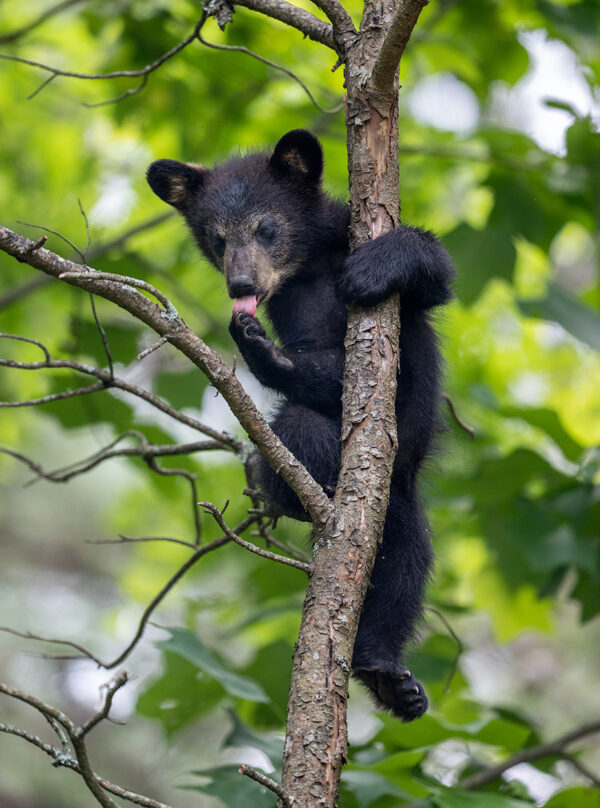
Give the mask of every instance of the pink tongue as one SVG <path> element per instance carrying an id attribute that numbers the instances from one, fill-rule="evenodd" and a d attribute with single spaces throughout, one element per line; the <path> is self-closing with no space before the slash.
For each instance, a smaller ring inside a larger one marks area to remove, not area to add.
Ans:
<path id="1" fill-rule="evenodd" d="M 256 317 L 256 313 L 258 302 L 258 296 L 246 296 L 234 300 L 233 309 L 233 313 L 240 312 L 245 312 L 249 314 L 253 317 Z"/>

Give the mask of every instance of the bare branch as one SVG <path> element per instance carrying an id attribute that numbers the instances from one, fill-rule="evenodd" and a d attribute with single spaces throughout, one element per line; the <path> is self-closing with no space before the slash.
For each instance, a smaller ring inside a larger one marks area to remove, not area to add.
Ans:
<path id="1" fill-rule="evenodd" d="M 54 766 L 67 768 L 81 775 L 99 803 L 108 808 L 120 808 L 103 791 L 109 792 L 134 804 L 149 808 L 171 808 L 166 804 L 116 785 L 94 773 L 89 765 L 87 750 L 85 746 L 85 735 L 100 720 L 107 718 L 114 692 L 125 683 L 127 675 L 123 674 L 109 685 L 103 708 L 90 722 L 82 727 L 78 727 L 60 711 L 50 705 L 44 703 L 27 694 L 0 683 L 0 692 L 11 697 L 27 703 L 43 715 L 57 735 L 61 744 L 61 748 L 44 742 L 41 738 L 23 729 L 0 722 L 0 732 L 19 737 L 43 751 L 52 758 Z M 94 719 L 99 716 L 98 721 Z"/>
<path id="2" fill-rule="evenodd" d="M 113 361 L 106 333 L 99 319 L 96 308 L 94 297 L 92 293 L 89 294 L 93 317 L 97 327 L 104 350 L 106 356 L 109 369 L 109 373 L 112 379 L 114 376 L 114 368 Z"/>
<path id="3" fill-rule="evenodd" d="M 55 394 L 51 394 L 35 399 L 26 400 L 15 402 L 0 402 L 0 408 L 16 408 L 41 405 L 57 401 L 97 392 L 106 389 L 106 385 L 101 382 L 95 384 L 86 386 L 72 390 L 68 390 Z M 5 361 L 0 361 L 0 365 L 4 365 Z"/>
<path id="4" fill-rule="evenodd" d="M 295 28 L 311 39 L 324 45 L 336 51 L 333 33 L 333 27 L 306 10 L 297 7 L 285 0 L 232 0 L 233 4 L 244 7 L 261 13 Z"/>
<path id="5" fill-rule="evenodd" d="M 71 641 L 37 635 L 18 631 L 11 628 L 0 626 L 0 630 L 27 639 L 54 644 L 61 644 L 78 651 L 84 657 L 94 661 L 99 667 L 109 670 L 118 666 L 126 659 L 142 637 L 146 626 L 152 614 L 178 582 L 195 564 L 202 557 L 228 543 L 232 540 L 230 534 L 226 534 L 202 546 L 189 545 L 194 551 L 188 559 L 169 579 L 144 610 L 133 638 L 117 658 L 109 662 L 104 662 L 84 647 Z M 241 533 L 258 520 L 255 514 L 247 517 L 232 531 L 228 529 L 234 536 Z M 71 659 L 75 657 L 62 655 L 54 658 Z M 170 540 L 158 538 L 149 540 Z M 128 540 L 124 539 L 123 544 Z"/>
<path id="6" fill-rule="evenodd" d="M 423 8 L 428 4 L 429 0 L 398 0 L 398 4 L 391 24 L 380 49 L 372 71 L 370 81 L 378 90 L 388 90 L 392 87 L 395 75 L 399 65 L 401 57 L 409 40 L 414 27 Z"/>
<path id="7" fill-rule="evenodd" d="M 65 10 L 88 0 L 63 0 L 63 1 L 47 9 L 30 22 L 11 32 L 0 35 L 0 45 L 12 43 L 24 35 L 35 29 L 47 20 Z"/>
<path id="8" fill-rule="evenodd" d="M 282 808 L 292 808 L 292 804 L 293 800 L 285 793 L 281 784 L 273 780 L 262 773 L 257 771 L 253 768 L 244 764 L 239 767 L 239 773 L 244 775 L 252 779 L 276 794 L 281 802 Z"/>
<path id="9" fill-rule="evenodd" d="M 196 24 L 192 33 L 156 60 L 143 68 L 135 70 L 123 70 L 100 74 L 89 74 L 63 70 L 32 60 L 7 54 L 0 54 L 0 59 L 3 59 L 33 66 L 52 74 L 52 78 L 59 76 L 88 80 L 103 80 L 117 78 L 129 78 L 146 77 L 153 72 L 195 40 L 202 24 L 203 20 L 199 20 Z M 49 83 L 45 81 L 44 86 Z"/>
<path id="10" fill-rule="evenodd" d="M 88 254 L 88 260 L 94 260 L 113 250 L 121 249 L 129 239 L 141 233 L 153 228 L 174 217 L 173 212 L 167 212 L 134 226 L 112 240 L 91 247 Z M 7 290 L 0 298 L 0 311 L 6 308 L 26 296 L 51 283 L 53 279 L 47 276 L 40 276 Z M 31 247 L 31 251 L 42 246 L 48 238 L 44 236 L 44 243 L 41 238 Z"/>
<path id="11" fill-rule="evenodd" d="M 451 399 L 446 393 L 442 397 L 446 403 L 451 415 L 458 426 L 462 429 L 473 439 L 475 438 L 475 430 L 463 422 L 458 415 Z"/>
<path id="12" fill-rule="evenodd" d="M 259 547 L 243 539 L 227 526 L 223 519 L 223 511 L 218 509 L 216 505 L 206 501 L 202 501 L 197 504 L 205 509 L 205 513 L 210 513 L 223 531 L 227 537 L 242 547 L 260 556 L 301 570 L 310 575 L 312 567 L 308 563 L 270 552 Z"/>
<path id="13" fill-rule="evenodd" d="M 196 549 L 190 557 L 165 584 L 145 609 L 139 622 L 137 630 L 132 640 L 120 655 L 110 663 L 100 663 L 103 668 L 110 669 L 116 667 L 124 661 L 135 647 L 142 636 L 146 626 L 153 612 L 177 583 L 195 564 L 201 557 L 219 548 L 230 541 L 230 536 L 224 535 Z M 252 516 L 247 518 L 235 528 L 236 533 L 242 532 L 255 521 L 256 517 Z"/>
<path id="14" fill-rule="evenodd" d="M 46 359 L 46 361 L 29 363 L 0 359 L 0 366 L 26 370 L 51 369 L 69 369 L 98 378 L 102 383 L 98 390 L 114 387 L 142 399 L 176 420 L 210 437 L 214 440 L 222 444 L 223 450 L 229 450 L 244 455 L 247 450 L 246 444 L 225 432 L 219 432 L 203 424 L 193 417 L 180 412 L 146 390 L 116 377 L 111 377 L 109 372 L 70 360 L 56 360 Z M 22 402 L 0 402 L 0 407 L 8 407 L 29 406 L 38 404 L 47 403 L 48 397 Z M 0 333 L 0 338 L 13 339 L 36 344 L 49 356 L 47 349 L 43 344 L 38 341 L 16 335 Z M 96 392 L 96 389 L 81 388 L 75 391 L 67 391 L 79 395 L 81 390 L 86 389 L 90 392 Z"/>
<path id="15" fill-rule="evenodd" d="M 457 651 L 447 676 L 444 688 L 444 693 L 447 694 L 450 692 L 450 687 L 458 668 L 458 664 L 461 656 L 464 651 L 464 645 L 460 638 L 456 633 L 452 626 L 441 611 L 431 606 L 424 607 L 435 614 L 443 624 L 457 645 Z"/>
<path id="16" fill-rule="evenodd" d="M 568 747 L 574 742 L 589 735 L 600 732 L 600 719 L 583 725 L 567 733 L 552 741 L 522 750 L 502 763 L 485 769 L 470 776 L 459 782 L 459 787 L 467 789 L 476 789 L 494 781 L 506 771 L 519 764 L 533 761 L 552 756 L 562 757 Z"/>
<path id="17" fill-rule="evenodd" d="M 243 46 L 238 46 L 222 45 L 206 41 L 199 31 L 198 38 L 201 43 L 210 48 L 223 51 L 232 51 L 244 53 L 277 70 L 286 74 L 299 84 L 314 106 L 320 111 L 326 114 L 335 114 L 343 108 L 343 101 L 332 108 L 324 108 L 315 98 L 305 83 L 297 75 L 287 68 L 272 61 L 258 54 Z"/>
<path id="18" fill-rule="evenodd" d="M 115 694 L 127 683 L 128 679 L 127 673 L 123 671 L 115 677 L 115 679 L 103 686 L 104 692 L 103 704 L 99 710 L 83 725 L 79 728 L 79 734 L 83 736 L 90 732 L 96 725 L 109 716 Z"/>
<path id="19" fill-rule="evenodd" d="M 140 361 L 164 345 L 169 339 L 169 335 L 167 334 L 162 337 L 146 349 L 142 351 L 136 356 L 136 360 Z"/>
<path id="20" fill-rule="evenodd" d="M 39 635 L 28 632 L 22 632 L 6 626 L 0 626 L 0 631 L 6 633 L 25 639 L 59 645 L 63 645 L 72 648 L 80 653 L 82 658 L 87 658 L 95 662 L 99 667 L 103 667 L 102 662 L 86 648 L 79 644 L 74 642 L 57 638 L 52 638 Z M 69 656 L 70 660 L 75 657 Z M 60 659 L 65 657 L 56 657 Z"/>
<path id="21" fill-rule="evenodd" d="M 127 284 L 109 277 L 103 279 L 94 273 L 43 248 L 29 255 L 27 251 L 31 241 L 0 225 L 0 248 L 20 261 L 41 270 L 54 277 L 62 277 L 70 284 L 95 293 L 115 303 L 152 328 L 161 336 L 170 334 L 170 342 L 201 369 L 226 400 L 238 420 L 270 463 L 298 495 L 303 505 L 316 524 L 324 524 L 333 514 L 331 502 L 321 487 L 272 431 L 229 367 L 178 317 L 172 317 L 169 312 L 160 308 Z M 102 379 L 99 369 L 93 369 L 92 374 Z M 107 373 L 105 379 L 111 382 Z"/>
<path id="22" fill-rule="evenodd" d="M 100 281 L 111 281 L 131 287 L 135 289 L 141 289 L 153 295 L 164 307 L 164 316 L 171 319 L 178 319 L 178 312 L 168 298 L 153 286 L 145 281 L 128 276 L 98 271 L 83 265 L 83 271 L 72 271 L 64 272 L 58 275 L 58 279 L 67 281 L 82 280 L 95 282 Z"/>

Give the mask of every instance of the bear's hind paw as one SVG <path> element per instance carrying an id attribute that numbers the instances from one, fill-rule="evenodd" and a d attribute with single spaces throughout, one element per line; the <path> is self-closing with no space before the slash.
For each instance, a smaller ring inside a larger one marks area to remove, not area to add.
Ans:
<path id="1" fill-rule="evenodd" d="M 428 700 L 423 687 L 408 669 L 401 665 L 396 665 L 392 667 L 354 669 L 353 673 L 358 678 L 368 687 L 380 707 L 391 712 L 404 722 L 409 722 L 422 716 L 428 708 Z"/>

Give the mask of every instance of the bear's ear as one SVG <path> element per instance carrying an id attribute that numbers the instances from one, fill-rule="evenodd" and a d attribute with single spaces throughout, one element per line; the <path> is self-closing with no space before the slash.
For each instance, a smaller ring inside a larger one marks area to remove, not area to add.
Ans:
<path id="1" fill-rule="evenodd" d="M 185 203 L 199 190 L 203 183 L 207 170 L 204 166 L 193 164 L 188 164 L 168 159 L 162 159 L 154 162 L 149 166 L 146 176 L 149 184 L 155 194 L 164 201 L 178 208 L 184 207 Z"/>
<path id="2" fill-rule="evenodd" d="M 289 132 L 280 139 L 270 159 L 270 166 L 276 172 L 310 185 L 315 185 L 319 183 L 323 168 L 323 153 L 319 142 L 309 131 L 298 129 Z"/>

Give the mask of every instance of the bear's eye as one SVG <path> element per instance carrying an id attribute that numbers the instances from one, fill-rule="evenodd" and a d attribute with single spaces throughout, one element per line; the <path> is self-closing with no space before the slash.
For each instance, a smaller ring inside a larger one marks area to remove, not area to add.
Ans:
<path id="1" fill-rule="evenodd" d="M 220 258 L 223 257 L 225 250 L 225 239 L 216 232 L 210 233 L 210 244 L 212 249 L 216 256 Z"/>
<path id="2" fill-rule="evenodd" d="M 268 222 L 264 222 L 259 225 L 256 231 L 255 235 L 258 240 L 265 244 L 271 244 L 275 240 L 276 234 L 276 229 L 274 225 Z"/>

